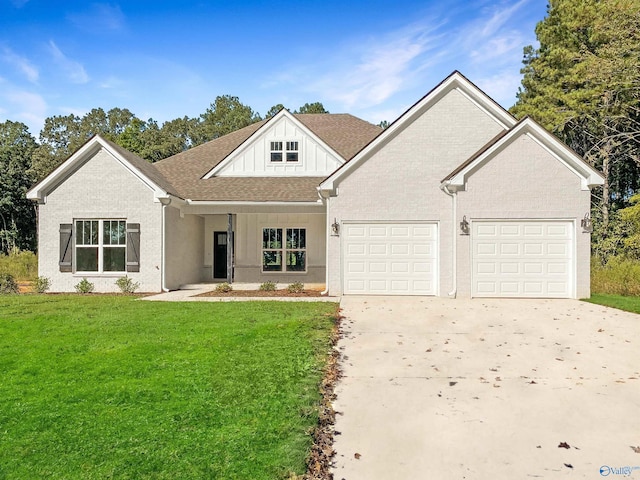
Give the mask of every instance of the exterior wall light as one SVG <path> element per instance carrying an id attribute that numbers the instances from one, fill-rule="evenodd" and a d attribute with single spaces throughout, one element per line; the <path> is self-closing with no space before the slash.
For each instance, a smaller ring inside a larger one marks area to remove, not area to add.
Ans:
<path id="1" fill-rule="evenodd" d="M 334 218 L 334 222 L 331 225 L 331 229 L 333 237 L 334 236 L 339 236 L 340 224 L 338 223 L 336 218 Z"/>
<path id="2" fill-rule="evenodd" d="M 461 235 L 469 235 L 470 232 L 469 223 L 466 218 L 466 216 L 463 216 L 463 220 L 460 223 L 460 227 Z"/>
<path id="3" fill-rule="evenodd" d="M 581 226 L 583 230 L 584 233 L 592 233 L 593 231 L 593 225 L 592 221 L 590 217 L 590 213 L 586 213 L 584 217 L 581 221 Z"/>

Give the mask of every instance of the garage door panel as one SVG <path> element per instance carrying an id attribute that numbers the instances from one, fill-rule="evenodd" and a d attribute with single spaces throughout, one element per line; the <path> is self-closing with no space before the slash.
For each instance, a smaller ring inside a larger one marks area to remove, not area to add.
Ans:
<path id="1" fill-rule="evenodd" d="M 359 229 L 352 229 L 348 223 L 343 230 L 344 256 L 343 282 L 345 294 L 435 295 L 436 291 L 436 272 L 437 254 L 436 250 L 437 226 L 433 224 L 359 224 Z M 357 268 L 352 268 L 351 264 L 357 259 L 360 263 Z M 350 231 L 355 231 L 357 235 L 351 236 Z M 364 231 L 364 237 L 360 236 Z"/>
<path id="2" fill-rule="evenodd" d="M 573 259 L 573 223 L 564 221 L 474 221 L 472 229 L 472 296 L 569 297 L 572 291 Z M 493 237 L 488 237 L 487 232 L 496 232 Z"/>
<path id="3" fill-rule="evenodd" d="M 391 247 L 391 255 L 393 256 L 402 255 L 404 256 L 409 255 L 410 251 L 410 245 L 407 243 L 403 244 L 392 244 Z"/>
<path id="4" fill-rule="evenodd" d="M 511 256 L 520 254 L 520 245 L 515 243 L 501 243 L 500 246 L 499 250 L 501 255 L 507 255 Z"/>

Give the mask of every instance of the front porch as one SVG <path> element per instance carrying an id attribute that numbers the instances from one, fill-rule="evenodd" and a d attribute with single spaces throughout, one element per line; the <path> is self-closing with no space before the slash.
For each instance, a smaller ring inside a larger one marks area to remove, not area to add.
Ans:
<path id="1" fill-rule="evenodd" d="M 250 206 L 182 205 L 177 208 L 169 207 L 165 220 L 166 243 L 165 248 L 166 281 L 163 286 L 165 290 L 184 289 L 184 285 L 228 283 L 239 289 L 257 289 L 263 282 L 272 282 L 286 286 L 292 283 L 302 283 L 306 285 L 322 285 L 322 291 L 326 280 L 326 217 L 323 204 L 308 205 L 256 205 Z M 218 213 L 224 208 L 227 213 Z"/>

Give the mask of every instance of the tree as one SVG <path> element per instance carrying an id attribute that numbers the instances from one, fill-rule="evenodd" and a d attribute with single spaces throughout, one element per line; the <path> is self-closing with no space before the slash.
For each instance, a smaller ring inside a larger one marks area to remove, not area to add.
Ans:
<path id="1" fill-rule="evenodd" d="M 596 167 L 602 170 L 605 180 L 601 198 L 597 202 L 597 216 L 603 220 L 605 236 L 611 212 L 627 205 L 631 196 L 640 186 L 640 3 L 636 0 L 550 0 L 546 16 L 535 28 L 540 47 L 536 49 L 531 46 L 525 48 L 522 86 L 519 90 L 517 103 L 511 110 L 518 118 L 528 114 L 544 125 Z"/>
<path id="2" fill-rule="evenodd" d="M 296 111 L 293 113 L 304 114 L 314 114 L 329 113 L 324 107 L 322 103 L 318 102 L 312 103 L 306 103 L 302 106 Z"/>
<path id="3" fill-rule="evenodd" d="M 274 116 L 278 113 L 283 109 L 285 108 L 283 104 L 276 104 L 269 109 L 265 115 L 265 119 L 268 119 Z"/>
<path id="4" fill-rule="evenodd" d="M 260 116 L 248 106 L 241 103 L 238 97 L 227 95 L 217 97 L 207 110 L 201 116 L 202 126 L 202 130 L 205 141 L 212 140 L 247 126 L 261 120 Z"/>
<path id="5" fill-rule="evenodd" d="M 0 252 L 7 253 L 16 248 L 34 250 L 36 245 L 35 208 L 31 201 L 26 199 L 26 192 L 32 185 L 33 179 L 29 172 L 32 155 L 37 146 L 35 138 L 28 131 L 28 127 L 22 123 L 7 121 L 0 124 L 0 183 L 1 187 L 0 192 Z"/>
<path id="6" fill-rule="evenodd" d="M 106 112 L 101 108 L 95 108 L 82 117 L 72 114 L 64 116 L 55 116 L 46 118 L 44 127 L 40 134 L 40 145 L 34 153 L 31 172 L 36 180 L 43 178 L 85 143 L 88 139 L 97 134 L 116 142 L 126 130 L 131 135 L 134 129 L 139 127 L 139 119 L 127 109 L 114 108 Z"/>

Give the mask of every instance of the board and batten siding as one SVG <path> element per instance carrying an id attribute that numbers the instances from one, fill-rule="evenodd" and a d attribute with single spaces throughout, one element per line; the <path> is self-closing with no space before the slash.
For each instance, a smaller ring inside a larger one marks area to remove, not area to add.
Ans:
<path id="1" fill-rule="evenodd" d="M 326 214 L 298 214 L 258 213 L 256 214 L 236 214 L 235 219 L 235 282 L 241 282 L 261 283 L 267 281 L 282 283 L 300 282 L 305 283 L 321 283 L 325 282 L 326 228 Z M 297 273 L 276 272 L 262 273 L 262 228 L 306 228 L 307 254 L 307 273 Z"/>
<path id="2" fill-rule="evenodd" d="M 228 163 L 215 175 L 219 176 L 328 176 L 342 164 L 343 160 L 330 153 L 327 149 L 310 137 L 297 125 L 285 116 L 276 121 L 260 135 L 250 141 L 245 148 L 235 153 Z M 299 141 L 299 162 L 270 162 L 270 141 Z"/>
<path id="3" fill-rule="evenodd" d="M 139 291 L 156 292 L 161 291 L 161 243 L 162 205 L 154 202 L 153 191 L 103 148 L 81 166 L 62 183 L 47 195 L 45 203 L 38 206 L 39 212 L 39 275 L 51 279 L 51 292 L 75 292 L 74 286 L 85 277 L 94 284 L 96 292 L 108 292 L 119 291 L 114 282 L 125 273 L 79 274 L 60 271 L 60 224 L 73 224 L 75 219 L 123 219 L 129 224 L 140 224 L 140 271 L 126 273 L 133 281 L 140 284 Z"/>

